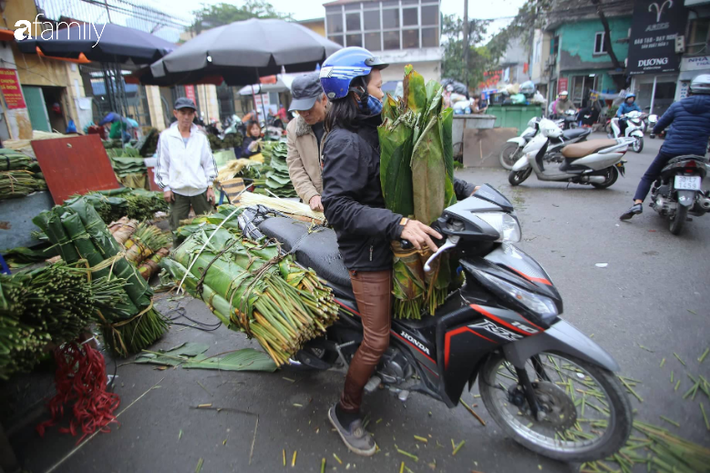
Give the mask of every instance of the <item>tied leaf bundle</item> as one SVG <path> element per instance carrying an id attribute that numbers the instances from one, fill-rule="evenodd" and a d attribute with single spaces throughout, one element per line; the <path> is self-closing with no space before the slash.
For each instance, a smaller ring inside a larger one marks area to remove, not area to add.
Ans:
<path id="1" fill-rule="evenodd" d="M 98 310 L 120 304 L 125 294 L 122 288 L 124 281 L 117 279 L 109 282 L 106 277 L 91 281 L 87 268 L 56 264 L 43 267 L 29 272 L 17 273 L 11 276 L 0 276 L 0 378 L 5 379 L 14 372 L 29 371 L 36 364 L 43 349 L 50 341 L 58 345 L 76 339 L 91 320 L 96 318 Z"/>
<path id="2" fill-rule="evenodd" d="M 142 277 L 147 281 L 154 275 L 160 272 L 159 262 L 170 253 L 170 249 L 166 247 L 160 249 L 156 252 L 149 258 L 143 261 L 138 268 L 138 270 Z"/>
<path id="3" fill-rule="evenodd" d="M 136 265 L 140 264 L 158 250 L 168 245 L 170 239 L 167 235 L 163 234 L 160 229 L 152 225 L 149 225 L 144 222 L 140 224 L 135 232 L 128 239 L 124 245 L 126 249 L 126 260 Z"/>
<path id="4" fill-rule="evenodd" d="M 304 269 L 294 263 L 292 256 L 282 254 L 278 245 L 267 242 L 257 243 L 243 238 L 237 229 L 232 231 L 209 224 L 193 227 L 193 234 L 167 258 L 160 263 L 176 281 L 183 281 L 183 287 L 195 297 L 203 300 L 217 317 L 230 329 L 244 331 L 248 336 L 256 338 L 278 366 L 282 365 L 309 340 L 323 333 L 336 319 L 338 310 L 330 289 L 322 285 L 313 271 Z"/>
<path id="5" fill-rule="evenodd" d="M 40 173 L 36 173 L 26 170 L 14 170 L 10 171 L 0 172 L 0 200 L 23 197 L 28 195 L 34 192 L 47 189 L 46 183 Z"/>
<path id="6" fill-rule="evenodd" d="M 116 221 L 125 216 L 131 219 L 135 219 L 140 221 L 153 219 L 156 212 L 168 212 L 169 204 L 165 201 L 161 192 L 154 192 L 143 189 L 132 189 L 124 186 L 124 188 L 87 193 L 83 198 L 93 206 L 99 214 L 104 222 L 109 223 Z M 83 196 L 76 195 L 65 201 L 65 205 L 71 205 Z"/>
<path id="7" fill-rule="evenodd" d="M 34 172 L 41 172 L 37 161 L 30 157 L 15 150 L 8 148 L 0 148 L 0 171 L 22 170 L 26 170 Z"/>
<path id="8" fill-rule="evenodd" d="M 68 205 L 56 207 L 39 215 L 32 221 L 46 233 L 50 242 L 58 246 L 63 260 L 70 264 L 82 259 L 87 260 L 94 278 L 109 277 L 123 280 L 121 290 L 128 297 L 122 297 L 122 302 L 105 307 L 99 314 L 99 318 L 106 342 L 114 353 L 120 356 L 126 356 L 139 351 L 155 342 L 165 332 L 166 322 L 152 307 L 152 290 L 134 267 L 125 259 L 123 248 L 117 243 L 92 205 L 83 197 Z"/>
<path id="9" fill-rule="evenodd" d="M 287 147 L 286 143 L 280 142 L 271 149 L 270 167 L 273 169 L 267 173 L 266 178 L 265 185 L 268 190 L 279 197 L 298 197 L 291 181 L 286 161 L 287 151 Z"/>
<path id="10" fill-rule="evenodd" d="M 443 109 L 441 85 L 434 80 L 427 82 L 410 66 L 405 67 L 404 96 L 396 100 L 388 95 L 383 108 L 383 122 L 378 131 L 381 149 L 380 176 L 386 208 L 429 225 L 439 218 L 445 208 L 456 202 L 454 187 L 454 169 L 452 135 L 453 111 L 449 108 Z M 397 317 L 419 319 L 424 309 L 431 315 L 444 301 L 453 278 L 446 255 L 438 260 L 430 273 L 423 272 L 423 264 L 432 253 L 428 249 L 422 252 L 403 250 L 397 241 L 393 245 L 394 255 L 394 286 L 395 304 L 394 311 Z"/>

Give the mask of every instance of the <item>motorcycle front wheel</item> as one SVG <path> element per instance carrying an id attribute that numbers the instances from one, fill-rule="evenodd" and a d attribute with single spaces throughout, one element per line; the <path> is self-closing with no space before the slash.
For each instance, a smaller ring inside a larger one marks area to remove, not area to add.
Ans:
<path id="1" fill-rule="evenodd" d="M 642 151 L 644 147 L 644 139 L 642 138 L 637 138 L 633 145 L 633 150 L 638 153 L 640 154 Z"/>
<path id="2" fill-rule="evenodd" d="M 500 355 L 490 357 L 483 368 L 479 382 L 479 390 L 484 404 L 495 421 L 506 434 L 525 447 L 537 453 L 556 460 L 568 462 L 586 462 L 601 459 L 613 454 L 625 445 L 631 432 L 633 420 L 630 403 L 620 383 L 611 372 L 570 355 L 562 353 L 542 353 L 527 360 L 526 369 L 544 418 L 535 418 L 530 411 L 524 393 L 519 386 L 517 373 L 511 364 Z"/>
<path id="3" fill-rule="evenodd" d="M 515 143 L 508 143 L 502 150 L 500 154 L 500 163 L 503 168 L 507 170 L 511 170 L 516 161 L 520 157 L 518 152 L 519 146 Z"/>
<path id="4" fill-rule="evenodd" d="M 532 172 L 532 168 L 528 167 L 527 169 L 519 171 L 511 171 L 509 174 L 508 179 L 511 186 L 517 186 L 523 182 L 529 177 Z"/>

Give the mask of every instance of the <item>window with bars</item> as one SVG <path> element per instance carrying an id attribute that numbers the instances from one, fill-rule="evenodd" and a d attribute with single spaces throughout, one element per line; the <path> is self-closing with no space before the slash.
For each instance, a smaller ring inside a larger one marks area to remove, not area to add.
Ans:
<path id="1" fill-rule="evenodd" d="M 605 32 L 597 32 L 595 35 L 594 54 L 600 55 L 601 54 L 606 54 L 607 52 L 605 41 Z"/>
<path id="2" fill-rule="evenodd" d="M 709 50 L 708 45 L 710 42 L 710 18 L 694 19 L 690 23 L 687 48 L 687 54 L 691 55 L 696 54 L 707 54 Z"/>
<path id="3" fill-rule="evenodd" d="M 328 39 L 344 46 L 360 46 L 372 51 L 427 48 L 439 47 L 440 29 L 440 15 L 439 2 L 432 0 L 385 0 L 378 2 L 350 3 L 326 8 L 326 28 Z"/>

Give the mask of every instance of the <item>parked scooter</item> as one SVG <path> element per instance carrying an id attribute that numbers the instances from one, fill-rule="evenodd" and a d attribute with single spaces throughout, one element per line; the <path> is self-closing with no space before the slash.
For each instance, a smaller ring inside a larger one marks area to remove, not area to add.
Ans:
<path id="1" fill-rule="evenodd" d="M 632 111 L 620 117 L 616 117 L 611 120 L 611 127 L 612 133 L 608 138 L 620 138 L 622 134 L 620 120 L 626 120 L 626 128 L 624 131 L 623 136 L 628 138 L 632 136 L 635 140 L 632 147 L 635 152 L 639 153 L 643 150 L 644 144 L 644 134 L 646 130 L 646 126 L 645 119 L 647 115 L 638 111 Z"/>
<path id="2" fill-rule="evenodd" d="M 500 156 L 500 163 L 504 169 L 511 170 L 513 166 L 522 156 L 527 145 L 534 139 L 538 139 L 540 149 L 546 140 L 545 138 L 539 138 L 539 123 L 541 119 L 538 117 L 534 117 L 528 123 L 528 128 L 518 137 L 509 139 L 506 146 L 502 150 Z M 562 135 L 549 147 L 543 161 L 556 162 L 562 162 L 561 149 L 568 144 L 585 141 L 591 133 L 591 129 L 577 128 L 563 131 Z"/>
<path id="3" fill-rule="evenodd" d="M 651 192 L 651 207 L 662 216 L 670 217 L 670 232 L 675 235 L 680 234 L 685 223 L 688 219 L 688 215 L 701 216 L 710 210 L 710 196 L 707 192 L 702 190 L 702 182 L 707 173 L 707 161 L 704 157 L 695 155 L 686 155 L 671 159 L 661 171 L 661 177 L 655 182 Z"/>
<path id="4" fill-rule="evenodd" d="M 539 179 L 545 181 L 564 181 L 572 183 L 589 184 L 599 189 L 607 188 L 614 184 L 618 178 L 620 172 L 623 176 L 625 172 L 623 157 L 629 146 L 633 144 L 635 138 L 604 139 L 587 141 L 564 146 L 561 150 L 563 160 L 559 167 L 551 166 L 545 168 L 544 157 L 548 149 L 563 132 L 559 127 L 549 120 L 542 120 L 540 124 L 541 133 L 526 146 L 523 157 L 518 160 L 511 171 L 508 180 L 511 185 L 516 186 L 523 182 L 534 172 Z M 545 140 L 541 147 L 537 148 L 543 138 Z"/>
<path id="5" fill-rule="evenodd" d="M 447 239 L 429 259 L 425 268 L 446 252 L 458 258 L 459 270 L 465 274 L 465 285 L 453 289 L 434 317 L 423 315 L 422 320 L 392 319 L 390 343 L 365 390 L 373 393 L 381 384 L 405 402 L 412 391 L 422 393 L 453 408 L 457 406 L 467 382 L 470 388 L 477 380 L 483 403 L 505 434 L 534 452 L 560 461 L 575 462 L 591 461 L 611 455 L 624 445 L 631 431 L 632 415 L 627 395 L 613 372 L 618 371 L 618 364 L 595 342 L 561 318 L 562 299 L 547 273 L 537 262 L 514 245 L 521 237 L 519 222 L 512 204 L 491 186 L 484 185 L 474 195 L 446 209 L 434 226 Z M 263 218 L 268 209 L 247 208 L 240 217 L 240 228 L 252 237 L 268 236 L 275 239 L 304 266 L 312 268 L 332 289 L 341 308 L 338 319 L 325 336 L 310 341 L 292 360 L 292 365 L 311 370 L 346 369 L 363 339 L 363 328 L 347 270 L 340 259 L 335 232 L 327 227 L 313 233 L 308 224 L 279 216 Z M 594 394 L 596 403 L 608 409 L 591 410 L 587 405 L 584 422 L 577 422 L 583 416 L 573 400 L 577 390 Z M 572 395 L 557 384 L 572 385 Z"/>

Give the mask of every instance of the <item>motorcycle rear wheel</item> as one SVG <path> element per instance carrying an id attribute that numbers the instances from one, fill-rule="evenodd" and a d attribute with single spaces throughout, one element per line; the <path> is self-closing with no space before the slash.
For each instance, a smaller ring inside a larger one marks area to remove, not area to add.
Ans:
<path id="1" fill-rule="evenodd" d="M 523 182 L 529 177 L 532 172 L 532 168 L 528 167 L 527 169 L 519 171 L 511 171 L 509 174 L 508 179 L 511 186 L 517 186 Z"/>
<path id="2" fill-rule="evenodd" d="M 592 186 L 598 189 L 605 189 L 612 186 L 618 179 L 619 173 L 616 167 L 612 166 L 604 170 L 606 173 L 606 180 L 602 183 L 592 183 Z"/>
<path id="3" fill-rule="evenodd" d="M 671 218 L 670 225 L 670 232 L 674 235 L 678 235 L 681 233 L 688 215 L 688 207 L 682 206 L 679 203 L 674 217 Z"/>
<path id="4" fill-rule="evenodd" d="M 631 432 L 633 422 L 631 406 L 622 386 L 611 372 L 570 355 L 561 353 L 542 353 L 537 356 L 550 380 L 542 381 L 533 366 L 531 358 L 526 365 L 528 375 L 536 388 L 538 402 L 542 405 L 548 417 L 541 421 L 534 419 L 527 408 L 527 402 L 523 401 L 524 406 L 516 407 L 509 397 L 510 389 L 517 384 L 517 375 L 510 364 L 500 355 L 494 355 L 488 359 L 482 370 L 479 382 L 479 392 L 489 413 L 506 434 L 528 449 L 552 459 L 568 462 L 587 462 L 604 458 L 615 453 L 625 445 Z M 566 390 L 558 386 L 564 383 L 570 384 L 570 388 Z M 599 399 L 600 392 L 606 399 Z M 595 432 L 602 434 L 595 438 Z M 594 393 L 587 397 L 585 393 Z M 569 424 L 565 428 L 560 424 Z M 578 401 L 583 398 L 584 404 Z"/>
<path id="5" fill-rule="evenodd" d="M 500 163 L 503 168 L 507 170 L 511 170 L 513 166 L 519 157 L 518 150 L 520 146 L 515 143 L 509 143 L 501 149 L 500 158 Z"/>

